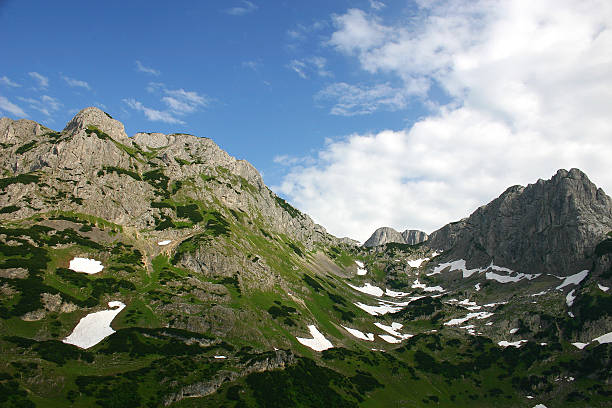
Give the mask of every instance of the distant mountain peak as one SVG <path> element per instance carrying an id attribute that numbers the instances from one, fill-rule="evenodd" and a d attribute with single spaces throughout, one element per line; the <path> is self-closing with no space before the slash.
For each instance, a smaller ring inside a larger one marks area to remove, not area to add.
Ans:
<path id="1" fill-rule="evenodd" d="M 66 126 L 64 131 L 73 132 L 80 129 L 86 129 L 90 126 L 94 126 L 114 139 L 119 140 L 127 139 L 128 137 L 125 131 L 124 125 L 120 122 L 112 118 L 112 116 L 96 107 L 87 107 L 78 112 Z"/>
<path id="2" fill-rule="evenodd" d="M 365 247 L 372 247 L 389 243 L 400 243 L 414 245 L 424 241 L 428 238 L 427 234 L 418 230 L 406 230 L 401 233 L 390 227 L 381 227 L 377 229 L 363 245 Z"/>

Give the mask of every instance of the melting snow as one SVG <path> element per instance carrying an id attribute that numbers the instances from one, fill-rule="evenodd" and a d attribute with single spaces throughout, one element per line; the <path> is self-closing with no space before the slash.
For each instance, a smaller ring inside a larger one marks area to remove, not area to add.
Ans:
<path id="1" fill-rule="evenodd" d="M 523 279 L 531 280 L 537 278 L 542 274 L 530 274 L 518 273 L 514 276 L 504 275 L 500 275 L 494 272 L 486 272 L 486 279 L 490 280 L 494 280 L 501 283 L 506 283 L 517 282 Z M 500 268 L 498 270 L 506 269 L 512 273 L 514 272 L 512 271 L 506 268 L 501 268 L 492 265 L 493 268 Z"/>
<path id="2" fill-rule="evenodd" d="M 543 291 L 530 295 L 534 297 L 536 296 L 540 296 L 544 295 L 548 293 L 548 290 L 544 290 L 546 291 Z"/>
<path id="3" fill-rule="evenodd" d="M 476 291 L 480 291 L 481 290 L 480 283 L 478 283 L 474 286 Z"/>
<path id="4" fill-rule="evenodd" d="M 573 345 L 579 349 L 581 349 L 581 350 L 586 347 L 589 343 L 575 342 L 571 344 Z"/>
<path id="5" fill-rule="evenodd" d="M 597 341 L 601 344 L 608 343 L 612 343 L 612 331 L 594 339 L 593 340 L 593 341 Z"/>
<path id="6" fill-rule="evenodd" d="M 390 305 L 382 302 L 380 302 L 378 306 L 373 306 L 367 305 L 359 302 L 354 304 L 371 315 L 375 316 L 382 315 L 389 313 L 394 313 L 403 309 L 401 306 Z"/>
<path id="7" fill-rule="evenodd" d="M 609 289 L 609 287 L 604 286 L 600 284 L 598 284 L 599 289 L 605 292 L 607 292 Z"/>
<path id="8" fill-rule="evenodd" d="M 514 328 L 510 330 L 509 333 L 512 334 L 516 334 L 514 333 L 518 332 L 519 329 L 518 328 Z"/>
<path id="9" fill-rule="evenodd" d="M 556 287 L 556 289 L 561 289 L 566 286 L 571 285 L 569 284 L 577 285 L 587 276 L 589 271 L 588 270 L 584 270 L 576 274 L 568 276 L 564 278 L 558 277 L 559 279 L 563 279 L 563 283 Z"/>
<path id="10" fill-rule="evenodd" d="M 407 262 L 410 267 L 415 268 L 419 268 L 423 262 L 427 261 L 431 258 L 419 258 L 421 259 L 412 260 L 408 260 Z"/>
<path id="11" fill-rule="evenodd" d="M 314 325 L 309 325 L 308 327 L 313 338 L 309 339 L 297 337 L 296 338 L 300 343 L 316 351 L 322 351 L 333 347 L 332 343 L 323 336 Z"/>
<path id="12" fill-rule="evenodd" d="M 345 326 L 341 326 L 356 338 L 368 341 L 374 341 L 374 335 L 373 333 L 369 333 L 365 334 L 362 332 L 356 329 L 349 328 Z"/>
<path id="13" fill-rule="evenodd" d="M 103 266 L 100 261 L 93 259 L 76 257 L 70 261 L 69 268 L 74 271 L 79 272 L 90 274 L 94 274 L 99 272 L 103 270 Z"/>
<path id="14" fill-rule="evenodd" d="M 165 240 L 158 242 L 158 245 L 161 246 L 165 246 L 171 243 L 173 241 L 169 240 Z"/>
<path id="15" fill-rule="evenodd" d="M 386 332 L 402 340 L 404 339 L 408 339 L 409 338 L 414 336 L 410 334 L 403 334 L 396 331 L 400 329 L 404 326 L 402 324 L 394 322 L 389 326 L 385 325 L 381 323 L 375 322 L 374 325 L 375 325 Z"/>
<path id="16" fill-rule="evenodd" d="M 471 311 L 480 310 L 482 307 L 478 305 L 474 302 L 470 302 L 469 299 L 465 299 L 457 303 L 459 305 L 467 307 L 465 308 Z"/>
<path id="17" fill-rule="evenodd" d="M 227 357 L 223 355 L 215 355 L 214 358 L 217 359 L 226 359 Z"/>
<path id="18" fill-rule="evenodd" d="M 366 284 L 362 287 L 357 287 L 350 284 L 347 285 L 349 286 L 355 290 L 378 297 L 379 297 L 383 296 L 384 292 L 381 288 L 374 286 L 369 283 L 364 283 Z"/>
<path id="19" fill-rule="evenodd" d="M 543 404 L 537 404 L 537 405 L 532 408 L 548 408 Z"/>
<path id="20" fill-rule="evenodd" d="M 70 335 L 63 340 L 64 343 L 71 344 L 84 349 L 89 348 L 97 344 L 107 337 L 115 332 L 110 325 L 114 318 L 124 309 L 126 305 L 119 301 L 112 301 L 107 304 L 112 309 L 91 313 L 81 319 Z"/>
<path id="21" fill-rule="evenodd" d="M 393 291 L 387 288 L 385 291 L 385 295 L 389 296 L 390 297 L 403 297 L 408 295 L 411 293 L 399 292 Z"/>
<path id="22" fill-rule="evenodd" d="M 367 274 L 367 270 L 366 270 L 364 265 L 363 263 L 359 261 L 355 261 L 355 262 L 357 265 L 358 266 L 357 275 L 365 275 Z"/>
<path id="23" fill-rule="evenodd" d="M 433 272 L 427 275 L 432 275 L 441 273 L 446 268 L 450 267 L 449 271 L 461 270 L 463 274 L 463 278 L 466 278 L 477 272 L 481 272 L 478 268 L 470 270 L 466 269 L 466 261 L 462 259 L 451 262 L 439 264 L 437 267 L 435 267 Z"/>
<path id="24" fill-rule="evenodd" d="M 566 303 L 568 307 L 570 307 L 574 304 L 573 303 L 576 298 L 575 294 L 574 296 L 575 289 L 574 289 L 568 293 L 566 297 Z"/>
<path id="25" fill-rule="evenodd" d="M 463 323 L 473 318 L 482 319 L 484 319 L 492 316 L 493 314 L 494 313 L 486 312 L 477 312 L 473 313 L 468 313 L 467 317 L 461 318 L 455 318 L 443 324 L 449 326 L 455 325 L 458 325 Z"/>
<path id="26" fill-rule="evenodd" d="M 498 345 L 502 347 L 506 347 L 513 346 L 517 348 L 520 348 L 522 344 L 527 342 L 527 340 L 519 340 L 514 342 L 502 341 L 498 342 Z"/>
<path id="27" fill-rule="evenodd" d="M 433 287 L 429 287 L 425 284 L 424 283 L 420 283 L 418 277 L 414 282 L 411 287 L 414 289 L 422 289 L 426 292 L 436 292 L 434 291 L 440 292 L 444 292 L 444 290 L 442 287 L 438 286 Z"/>
<path id="28" fill-rule="evenodd" d="M 388 343 L 395 344 L 399 343 L 403 340 L 397 338 L 390 335 L 380 335 L 378 336 Z"/>

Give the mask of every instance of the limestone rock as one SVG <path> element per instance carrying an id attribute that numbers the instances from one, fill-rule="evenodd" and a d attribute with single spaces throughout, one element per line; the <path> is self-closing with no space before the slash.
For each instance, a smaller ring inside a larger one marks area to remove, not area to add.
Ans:
<path id="1" fill-rule="evenodd" d="M 427 234 L 418 230 L 406 230 L 401 233 L 390 227 L 382 227 L 377 229 L 363 245 L 365 247 L 373 247 L 389 243 L 400 243 L 404 244 L 415 245 L 424 241 L 428 238 Z"/>

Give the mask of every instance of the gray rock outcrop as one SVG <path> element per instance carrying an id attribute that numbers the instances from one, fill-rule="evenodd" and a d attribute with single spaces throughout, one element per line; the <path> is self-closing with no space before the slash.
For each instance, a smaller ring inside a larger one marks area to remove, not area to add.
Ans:
<path id="1" fill-rule="evenodd" d="M 389 243 L 399 243 L 413 245 L 420 243 L 426 240 L 428 236 L 426 233 L 418 230 L 406 230 L 401 233 L 390 227 L 382 227 L 377 229 L 363 245 L 365 247 L 373 247 Z"/>
<path id="2" fill-rule="evenodd" d="M 549 180 L 540 180 L 526 187 L 518 186 L 509 187 L 499 198 L 479 208 L 467 218 L 447 225 L 431 234 L 426 244 L 429 248 L 445 251 L 444 257 L 448 259 L 466 259 L 469 267 L 482 267 L 491 263 L 525 273 L 549 273 L 562 276 L 570 275 L 592 266 L 591 257 L 596 245 L 603 240 L 612 229 L 612 200 L 601 189 L 596 187 L 583 172 L 577 169 L 560 170 Z"/>

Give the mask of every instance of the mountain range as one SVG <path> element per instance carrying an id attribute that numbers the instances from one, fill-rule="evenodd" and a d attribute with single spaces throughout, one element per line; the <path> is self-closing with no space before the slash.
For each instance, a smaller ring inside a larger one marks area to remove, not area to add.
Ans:
<path id="1" fill-rule="evenodd" d="M 183 134 L 140 133 L 128 138 L 122 124 L 95 107 L 80 111 L 60 133 L 28 120 L 0 119 L 0 354 L 0 407 L 186 407 L 391 406 L 610 407 L 612 332 L 612 200 L 578 169 L 560 170 L 550 179 L 511 188 L 464 219 L 450 223 L 430 234 L 414 230 L 378 229 L 362 247 L 352 239 L 335 237 L 269 189 L 253 165 L 230 156 L 209 139 Z"/>

